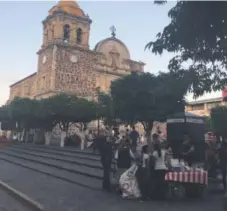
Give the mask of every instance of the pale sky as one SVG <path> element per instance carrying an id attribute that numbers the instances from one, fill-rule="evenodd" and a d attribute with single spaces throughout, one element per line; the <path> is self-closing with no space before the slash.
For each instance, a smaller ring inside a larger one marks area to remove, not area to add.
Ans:
<path id="1" fill-rule="evenodd" d="M 160 31 L 169 23 L 169 19 L 167 15 L 168 10 L 174 5 L 174 2 L 170 2 L 163 6 L 154 5 L 152 1 L 102 1 L 79 1 L 79 5 L 87 15 L 88 13 L 93 22 L 91 26 L 90 46 L 92 50 L 96 43 L 105 38 L 110 37 L 110 26 L 115 25 L 117 37 L 125 43 L 129 50 L 133 60 L 140 60 L 146 63 L 145 70 L 154 73 L 161 71 L 167 71 L 168 62 L 173 55 L 166 53 L 161 56 L 156 56 L 148 51 L 143 49 L 147 43 L 155 38 L 156 34 Z M 9 85 L 10 85 L 32 73 L 37 72 L 37 57 L 36 53 L 40 48 L 42 40 L 42 26 L 41 21 L 45 19 L 50 8 L 56 4 L 56 1 L 0 1 L 0 6 L 1 10 L 0 17 L 1 34 L 0 44 L 1 48 L 0 53 L 0 63 L 1 61 L 0 71 L 1 75 L 0 80 L 0 105 L 4 104 L 8 98 L 9 94 Z M 208 98 L 221 96 L 220 92 L 203 96 L 202 98 Z M 188 99 L 192 99 L 190 95 Z"/>

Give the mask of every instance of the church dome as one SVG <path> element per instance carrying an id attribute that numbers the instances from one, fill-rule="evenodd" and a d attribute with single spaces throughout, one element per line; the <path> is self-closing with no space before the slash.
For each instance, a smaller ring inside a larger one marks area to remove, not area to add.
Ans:
<path id="1" fill-rule="evenodd" d="M 114 36 L 104 39 L 97 43 L 94 49 L 94 51 L 102 53 L 103 53 L 107 58 L 109 54 L 115 52 L 113 53 L 118 53 L 120 55 L 121 59 L 128 60 L 126 59 L 130 59 L 130 54 L 128 49 L 126 45 L 120 40 L 115 37 L 115 35 L 112 35 Z"/>
<path id="2" fill-rule="evenodd" d="M 51 8 L 49 12 L 49 15 L 53 15 L 55 13 L 53 12 L 59 11 L 63 11 L 71 15 L 78 16 L 85 16 L 83 11 L 75 1 L 60 0 L 57 5 Z"/>

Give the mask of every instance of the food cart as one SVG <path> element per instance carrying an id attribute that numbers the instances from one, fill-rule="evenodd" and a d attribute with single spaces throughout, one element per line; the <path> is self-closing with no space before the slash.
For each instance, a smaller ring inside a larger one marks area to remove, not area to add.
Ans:
<path id="1" fill-rule="evenodd" d="M 189 135 L 193 143 L 195 151 L 194 152 L 194 160 L 196 165 L 190 167 L 180 162 L 178 168 L 173 168 L 168 172 L 166 174 L 165 179 L 168 184 L 170 189 L 171 195 L 179 195 L 195 196 L 202 195 L 206 187 L 208 182 L 208 178 L 207 171 L 204 170 L 201 164 L 204 164 L 205 160 L 205 151 L 204 128 L 204 123 L 203 119 L 199 116 L 192 114 L 188 112 L 182 112 L 169 117 L 167 120 L 167 139 L 171 147 L 172 151 L 172 156 L 174 160 L 180 160 L 181 156 L 179 155 L 181 154 L 180 150 L 183 143 L 183 138 L 185 134 Z"/>

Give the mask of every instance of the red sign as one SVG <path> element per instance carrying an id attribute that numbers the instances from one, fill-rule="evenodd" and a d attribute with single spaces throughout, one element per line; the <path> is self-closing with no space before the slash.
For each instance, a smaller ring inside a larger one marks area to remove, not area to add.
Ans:
<path id="1" fill-rule="evenodd" d="M 222 92 L 222 98 L 227 98 L 227 87 L 225 87 Z"/>

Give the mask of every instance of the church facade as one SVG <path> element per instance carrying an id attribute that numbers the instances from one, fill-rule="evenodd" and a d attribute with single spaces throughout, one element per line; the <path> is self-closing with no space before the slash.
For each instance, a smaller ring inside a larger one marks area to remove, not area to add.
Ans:
<path id="1" fill-rule="evenodd" d="M 10 91 L 9 102 L 16 97 L 25 97 L 39 99 L 49 97 L 62 92 L 71 94 L 75 94 L 80 97 L 92 98 L 95 96 L 97 89 L 107 93 L 110 88 L 111 81 L 135 71 L 144 71 L 144 63 L 135 61 L 130 58 L 130 54 L 128 49 L 123 42 L 116 37 L 114 28 L 113 27 L 111 37 L 105 39 L 98 42 L 92 51 L 89 46 L 90 26 L 92 22 L 88 15 L 85 15 L 83 11 L 75 1 L 59 1 L 57 5 L 50 9 L 49 14 L 43 22 L 43 43 L 38 53 L 38 66 L 36 72 L 10 86 Z"/>

